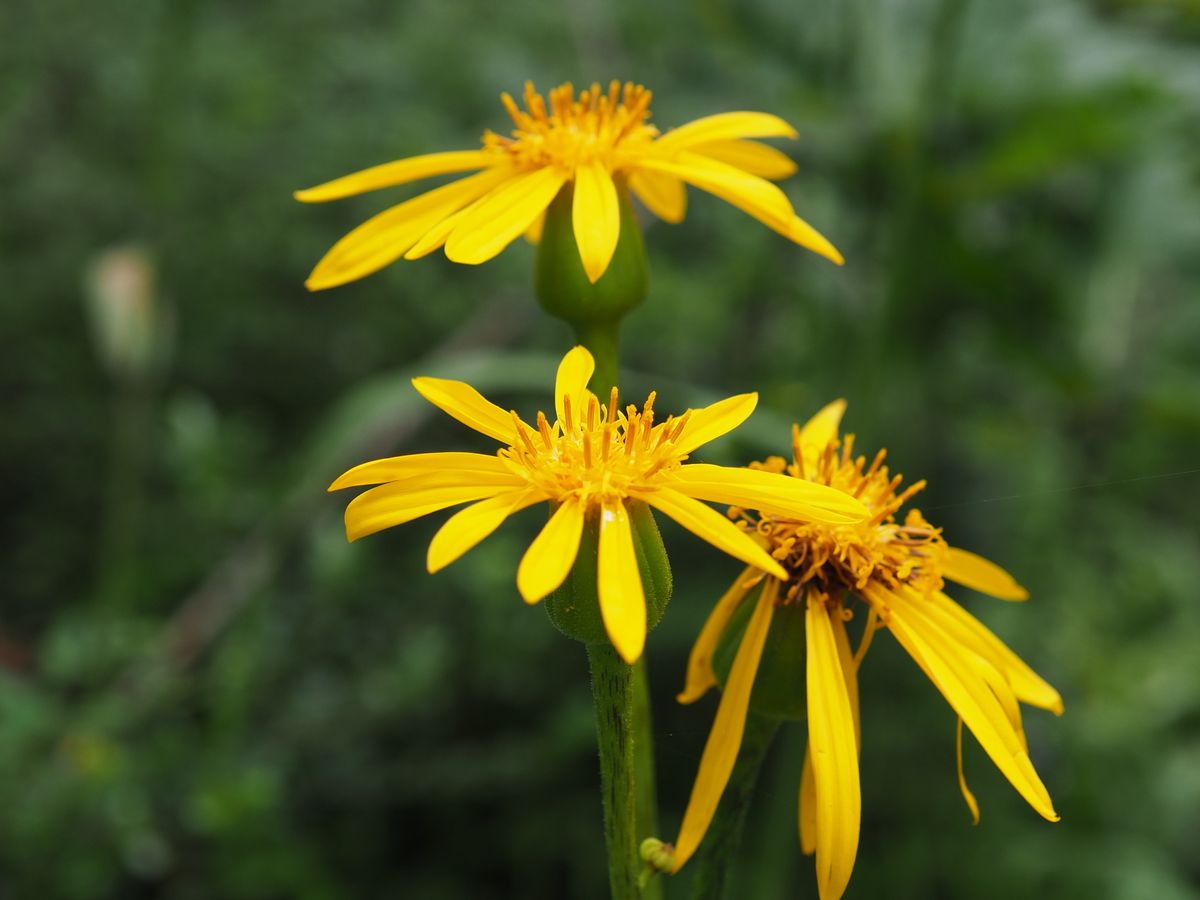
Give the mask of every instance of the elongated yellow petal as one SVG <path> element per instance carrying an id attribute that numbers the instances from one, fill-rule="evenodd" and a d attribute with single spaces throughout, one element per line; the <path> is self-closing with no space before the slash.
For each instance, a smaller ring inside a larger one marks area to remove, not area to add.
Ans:
<path id="1" fill-rule="evenodd" d="M 498 456 L 464 452 L 434 452 L 393 457 L 370 461 L 354 467 L 343 474 L 330 485 L 328 490 L 333 491 L 350 487 L 379 484 L 422 475 L 440 474 L 449 471 L 491 474 L 512 473 L 512 469 Z"/>
<path id="2" fill-rule="evenodd" d="M 830 613 L 823 602 L 810 593 L 806 611 L 807 682 L 809 746 L 811 755 L 816 799 L 816 867 L 820 900 L 836 900 L 842 896 L 850 878 L 857 851 L 861 813 L 861 799 L 854 719 Z"/>
<path id="3" fill-rule="evenodd" d="M 853 721 L 853 731 L 857 750 L 861 755 L 861 727 L 857 670 L 854 653 L 851 648 L 841 607 L 830 613 L 830 619 L 840 668 L 844 681 Z"/>
<path id="4" fill-rule="evenodd" d="M 972 817 L 974 826 L 980 823 L 980 811 L 977 800 L 969 788 L 965 776 L 963 762 L 963 721 L 960 716 L 957 720 L 956 733 L 956 748 L 957 772 L 960 789 Z"/>
<path id="5" fill-rule="evenodd" d="M 480 150 L 440 152 L 413 157 L 375 166 L 311 188 L 294 192 L 294 198 L 302 202 L 323 202 L 397 185 L 432 176 L 484 168 L 497 163 L 497 155 Z"/>
<path id="6" fill-rule="evenodd" d="M 751 415 L 757 405 L 758 393 L 746 393 L 727 398 L 700 409 L 691 410 L 683 430 L 674 443 L 676 452 L 680 454 L 686 454 L 737 428 Z"/>
<path id="7" fill-rule="evenodd" d="M 314 291 L 334 287 L 369 275 L 396 260 L 430 229 L 509 178 L 512 170 L 505 168 L 485 171 L 429 191 L 378 214 L 353 230 L 337 242 L 316 265 L 306 282 L 306 287 Z"/>
<path id="8" fill-rule="evenodd" d="M 594 284 L 606 271 L 618 243 L 620 228 L 620 216 L 617 192 L 611 176 L 599 162 L 581 164 L 576 170 L 572 214 L 573 229 L 584 269 L 589 281 Z"/>
<path id="9" fill-rule="evenodd" d="M 431 228 L 414 244 L 405 252 L 404 258 L 411 261 L 422 258 L 443 247 L 449 236 L 477 205 L 485 200 L 488 195 L 485 194 L 451 215 L 442 219 Z"/>
<path id="10" fill-rule="evenodd" d="M 798 134 L 787 122 L 776 116 L 762 112 L 732 111 L 701 118 L 669 131 L 653 143 L 653 150 L 661 152 L 672 152 L 702 144 L 710 144 L 714 142 L 746 138 L 780 137 L 795 138 Z"/>
<path id="11" fill-rule="evenodd" d="M 712 658 L 719 640 L 733 614 L 752 586 L 760 582 L 754 567 L 747 567 L 718 601 L 709 615 L 689 655 L 684 689 L 675 697 L 680 704 L 692 703 L 718 683 L 712 667 Z"/>
<path id="12" fill-rule="evenodd" d="M 815 471 L 818 458 L 830 441 L 838 436 L 839 426 L 847 405 L 845 399 L 838 399 L 828 404 L 810 418 L 800 430 L 800 441 L 804 457 L 805 470 L 811 472 Z"/>
<path id="13" fill-rule="evenodd" d="M 584 511 L 577 499 L 572 497 L 561 504 L 526 551 L 518 567 L 517 580 L 518 588 L 525 602 L 532 604 L 539 602 L 561 585 L 571 570 L 578 552 L 583 527 Z"/>
<path id="14" fill-rule="evenodd" d="M 744 731 L 745 721 L 754 681 L 770 625 L 778 592 L 778 582 L 772 579 L 766 583 L 742 638 L 725 686 L 714 722 L 703 752 L 699 768 L 675 846 L 673 871 L 678 872 L 698 847 L 712 819 L 736 761 Z"/>
<path id="15" fill-rule="evenodd" d="M 672 159 L 647 158 L 638 163 L 641 169 L 659 172 L 675 177 L 715 195 L 778 230 L 789 227 L 795 213 L 786 195 L 773 183 L 711 158 L 694 153 L 684 152 Z"/>
<path id="16" fill-rule="evenodd" d="M 795 243 L 824 257 L 839 266 L 844 265 L 844 258 L 840 251 L 823 235 L 809 223 L 798 216 L 793 216 L 783 227 L 779 227 L 775 224 L 764 219 L 762 221 Z M 752 211 L 743 207 L 739 207 L 750 214 L 755 215 Z"/>
<path id="17" fill-rule="evenodd" d="M 471 505 L 451 516 L 438 531 L 430 543 L 427 554 L 427 569 L 432 574 L 452 563 L 475 546 L 494 531 L 508 517 L 524 508 L 547 499 L 543 492 L 524 488 L 498 495 Z"/>
<path id="18" fill-rule="evenodd" d="M 643 500 L 710 544 L 739 560 L 784 581 L 788 580 L 788 573 L 766 550 L 725 516 L 699 501 L 669 488 L 664 488 L 639 495 Z"/>
<path id="19" fill-rule="evenodd" d="M 645 641 L 647 625 L 646 604 L 628 514 L 622 502 L 615 502 L 604 506 L 601 511 L 598 558 L 597 563 L 598 595 L 602 617 L 610 640 L 620 656 L 631 665 L 641 656 Z"/>
<path id="20" fill-rule="evenodd" d="M 770 515 L 843 524 L 861 521 L 868 516 L 866 508 L 851 495 L 827 486 L 784 475 L 749 469 L 738 469 L 698 463 L 681 466 L 674 474 L 675 480 L 670 486 L 682 493 L 700 499 L 758 510 Z"/>
<path id="21" fill-rule="evenodd" d="M 412 382 L 417 391 L 428 401 L 467 426 L 508 446 L 515 444 L 519 439 L 515 431 L 512 414 L 490 402 L 472 387 L 464 382 L 427 377 L 417 377 Z"/>
<path id="22" fill-rule="evenodd" d="M 345 511 L 346 536 L 351 541 L 449 507 L 497 495 L 512 489 L 512 484 L 438 484 L 431 486 L 417 486 L 406 480 L 372 488 L 352 500 Z"/>
<path id="23" fill-rule="evenodd" d="M 595 363 L 592 354 L 583 346 L 577 345 L 565 354 L 557 370 L 554 396 L 556 412 L 565 434 L 567 430 L 565 400 L 569 398 L 572 413 L 571 417 L 573 430 L 578 431 L 583 423 L 588 396 L 587 385 L 595 369 Z"/>
<path id="24" fill-rule="evenodd" d="M 800 841 L 802 853 L 809 855 L 815 854 L 817 839 L 816 807 L 817 802 L 815 780 L 812 767 L 811 748 L 806 746 L 806 750 L 802 769 L 798 811 Z"/>
<path id="25" fill-rule="evenodd" d="M 480 264 L 494 257 L 527 229 L 534 220 L 544 212 L 566 180 L 565 174 L 556 167 L 547 167 L 514 178 L 499 187 L 480 203 L 461 221 L 448 238 L 445 245 L 446 256 L 452 261 L 465 264 Z"/>
<path id="26" fill-rule="evenodd" d="M 1000 599 L 1012 601 L 1023 601 L 1028 599 L 1029 593 L 1006 571 L 994 563 L 971 552 L 948 546 L 942 565 L 942 572 L 945 577 L 965 586 Z"/>
<path id="27" fill-rule="evenodd" d="M 527 228 L 524 234 L 525 239 L 532 244 L 537 246 L 540 242 L 544 228 L 545 218 L 545 212 Z"/>
<path id="28" fill-rule="evenodd" d="M 773 147 L 753 141 L 743 140 L 725 140 L 695 146 L 692 151 L 718 160 L 754 175 L 771 180 L 780 180 L 788 177 L 796 172 L 797 166 L 789 156 Z"/>
<path id="29" fill-rule="evenodd" d="M 1063 702 L 1057 690 L 1042 678 L 988 628 L 959 604 L 941 592 L 936 592 L 928 598 L 928 613 L 936 618 L 944 629 L 958 640 L 992 663 L 1010 683 L 1016 696 L 1020 701 L 1062 715 Z"/>
<path id="30" fill-rule="evenodd" d="M 903 647 L 920 666 L 972 732 L 1001 772 L 1036 811 L 1051 822 L 1059 820 L 1051 801 L 1001 703 L 970 661 L 963 658 L 961 648 L 928 625 L 913 609 L 913 603 L 901 594 L 867 590 L 866 597 L 880 608 L 880 614 Z"/>
<path id="31" fill-rule="evenodd" d="M 687 206 L 687 198 L 686 189 L 682 181 L 677 178 L 656 172 L 635 169 L 629 176 L 628 183 L 630 188 L 643 204 L 657 217 L 671 224 L 677 224 L 685 218 Z"/>

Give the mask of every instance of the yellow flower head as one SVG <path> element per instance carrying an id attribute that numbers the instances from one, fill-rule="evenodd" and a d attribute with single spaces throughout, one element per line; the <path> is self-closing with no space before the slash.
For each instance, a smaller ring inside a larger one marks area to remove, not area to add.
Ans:
<path id="1" fill-rule="evenodd" d="M 577 346 L 565 355 L 556 374 L 554 423 L 539 411 L 535 427 L 490 402 L 466 383 L 430 378 L 414 378 L 414 386 L 426 399 L 462 423 L 502 443 L 495 455 L 464 452 L 423 453 L 368 462 L 345 473 L 329 489 L 379 484 L 352 500 L 344 514 L 350 541 L 446 508 L 476 501 L 450 518 L 431 540 L 427 560 L 429 572 L 437 572 L 473 547 L 516 511 L 546 500 L 557 507 L 518 565 L 517 586 L 526 603 L 537 603 L 559 587 L 573 567 L 587 516 L 598 520 L 597 592 L 605 628 L 615 648 L 629 663 L 641 656 L 646 632 L 646 607 L 630 524 L 629 503 L 644 502 L 730 555 L 783 579 L 787 572 L 748 534 L 700 500 L 739 505 L 781 517 L 850 524 L 867 514 L 860 502 L 834 489 L 774 473 L 683 462 L 693 450 L 739 426 L 756 407 L 756 394 L 743 394 L 657 423 L 652 393 L 643 406 L 620 408 L 615 387 L 604 404 L 586 388 L 595 366 L 587 349 Z"/>
<path id="2" fill-rule="evenodd" d="M 550 91 L 549 103 L 527 82 L 522 110 L 506 92 L 501 98 L 515 125 L 511 138 L 485 131 L 482 149 L 433 153 L 379 165 L 294 194 L 303 202 L 324 202 L 438 175 L 475 171 L 472 175 L 427 192 L 382 212 L 341 239 L 316 266 L 306 283 L 311 290 L 330 288 L 367 276 L 401 257 L 414 260 L 442 247 L 450 260 L 474 266 L 494 257 L 523 232 L 536 240 L 547 207 L 565 185 L 573 185 L 573 228 L 586 274 L 594 284 L 606 271 L 619 239 L 619 192 L 628 187 L 657 216 L 673 224 L 683 220 L 686 209 L 685 182 L 724 199 L 790 239 L 841 264 L 842 256 L 823 236 L 796 215 L 786 195 L 770 181 L 791 176 L 796 166 L 785 154 L 748 138 L 796 137 L 794 129 L 777 116 L 755 112 L 732 112 L 702 118 L 661 135 L 648 121 L 651 93 L 643 87 L 613 81 L 606 92 L 597 83 L 577 97 L 569 83 Z"/>
<path id="3" fill-rule="evenodd" d="M 1028 755 L 1019 706 L 1020 702 L 1062 713 L 1061 697 L 980 622 L 942 592 L 945 578 L 1005 600 L 1026 600 L 1028 594 L 1006 571 L 979 556 L 947 545 L 940 532 L 913 509 L 900 522 L 896 517 L 902 505 L 925 485 L 921 481 L 901 491 L 902 476 L 889 474 L 882 450 L 870 461 L 853 453 L 854 436 L 837 437 L 845 402 L 837 400 L 793 432 L 793 459 L 771 458 L 754 469 L 829 487 L 862 500 L 871 515 L 855 523 L 800 522 L 766 512 L 729 511 L 786 568 L 786 578 L 749 568 L 716 605 L 692 652 L 681 702 L 692 702 L 717 682 L 712 666 L 713 653 L 734 612 L 757 584 L 762 586 L 729 673 L 676 846 L 672 864 L 677 871 L 694 852 L 710 822 L 737 756 L 753 685 L 772 618 L 777 608 L 804 603 L 806 658 L 803 676 L 807 698 L 809 745 L 802 774 L 799 822 L 802 849 L 815 854 L 821 900 L 841 897 L 849 879 L 857 851 L 860 820 L 858 669 L 877 629 L 889 630 L 944 696 L 958 716 L 959 784 L 975 820 L 979 810 L 962 774 L 962 725 L 966 724 L 1001 771 L 1034 809 L 1052 822 L 1059 818 Z M 846 624 L 858 604 L 868 611 L 857 650 L 851 650 Z"/>

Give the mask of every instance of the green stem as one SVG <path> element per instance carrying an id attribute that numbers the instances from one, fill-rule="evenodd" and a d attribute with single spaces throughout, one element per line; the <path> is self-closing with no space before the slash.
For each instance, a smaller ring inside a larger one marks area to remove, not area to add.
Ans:
<path id="1" fill-rule="evenodd" d="M 738 758 L 717 810 L 691 865 L 695 872 L 692 894 L 693 900 L 719 900 L 724 894 L 725 884 L 741 841 L 746 816 L 763 761 L 778 731 L 781 720 L 756 713 L 752 709 L 748 714 Z"/>
<path id="2" fill-rule="evenodd" d="M 634 668 L 624 663 L 610 644 L 588 644 L 587 649 L 592 679 L 592 686 L 596 717 L 609 878 L 613 900 L 637 900 L 641 895 L 638 885 L 640 862 L 638 851 L 635 792 L 633 775 L 636 770 L 634 722 Z"/>
<path id="3" fill-rule="evenodd" d="M 592 353 L 596 367 L 588 386 L 603 402 L 607 402 L 612 387 L 619 385 L 618 346 L 618 324 L 614 322 L 590 322 L 586 324 L 577 324 L 575 329 L 577 342 L 585 347 Z"/>
<path id="4" fill-rule="evenodd" d="M 652 726 L 652 715 L 644 657 L 632 667 L 632 721 L 635 818 L 638 838 L 659 834 L 656 789 L 656 772 Z M 660 900 L 663 892 L 662 879 L 652 878 L 642 887 L 642 897 L 646 900 Z"/>

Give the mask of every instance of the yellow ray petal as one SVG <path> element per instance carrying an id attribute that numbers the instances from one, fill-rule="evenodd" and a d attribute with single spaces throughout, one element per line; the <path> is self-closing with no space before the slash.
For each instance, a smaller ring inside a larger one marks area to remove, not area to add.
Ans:
<path id="1" fill-rule="evenodd" d="M 730 671 L 710 734 L 703 752 L 699 768 L 675 846 L 673 871 L 677 873 L 698 847 L 713 817 L 738 755 L 754 680 L 770 625 L 778 592 L 778 582 L 772 579 L 766 583 L 745 631 Z"/>
<path id="2" fill-rule="evenodd" d="M 635 169 L 629 176 L 629 187 L 646 207 L 657 217 L 671 224 L 677 224 L 685 219 L 687 204 L 687 197 L 685 185 L 677 178 L 656 172 Z"/>
<path id="3" fill-rule="evenodd" d="M 752 586 L 758 583 L 760 579 L 755 577 L 755 567 L 749 567 L 741 573 L 726 592 L 718 601 L 709 615 L 689 655 L 684 690 L 677 695 L 677 701 L 682 704 L 692 703 L 718 683 L 712 667 L 712 659 L 719 640 L 733 614 Z"/>
<path id="4" fill-rule="evenodd" d="M 854 718 L 830 612 L 823 602 L 810 593 L 806 611 L 806 670 L 808 705 L 809 739 L 816 799 L 816 866 L 820 900 L 836 900 L 842 896 L 850 877 L 857 851 L 861 812 L 861 800 Z"/>
<path id="5" fill-rule="evenodd" d="M 427 569 L 432 574 L 452 563 L 488 536 L 509 516 L 529 506 L 547 499 L 544 493 L 533 489 L 524 488 L 508 492 L 474 504 L 456 513 L 443 524 L 430 543 L 427 554 Z"/>
<path id="6" fill-rule="evenodd" d="M 971 552 L 948 546 L 942 565 L 942 572 L 944 576 L 967 587 L 1003 600 L 1023 601 L 1028 599 L 1029 594 L 1009 573 L 994 563 Z"/>
<path id="7" fill-rule="evenodd" d="M 830 616 L 839 663 L 844 680 L 854 726 L 853 731 L 857 750 L 861 755 L 861 728 L 857 671 L 854 652 L 851 648 L 842 612 L 839 606 Z"/>
<path id="8" fill-rule="evenodd" d="M 970 812 L 974 825 L 978 825 L 980 821 L 980 811 L 976 797 L 970 790 L 966 782 L 963 764 L 963 721 L 960 716 L 957 720 L 956 733 L 956 751 L 958 780 L 961 792 Z"/>
<path id="9" fill-rule="evenodd" d="M 451 233 L 445 244 L 446 256 L 454 262 L 473 265 L 485 262 L 498 254 L 544 212 L 566 180 L 565 174 L 556 167 L 547 167 L 516 177 L 499 187 L 475 207 Z"/>
<path id="10" fill-rule="evenodd" d="M 840 266 L 844 264 L 844 258 L 840 251 L 823 235 L 810 224 L 798 216 L 794 216 L 782 228 L 773 223 L 762 220 L 766 224 L 797 244 L 822 256 Z M 754 215 L 751 211 L 742 207 L 744 211 Z"/>
<path id="11" fill-rule="evenodd" d="M 594 284 L 606 271 L 618 243 L 620 228 L 620 213 L 616 188 L 608 171 L 598 161 L 581 165 L 576 169 L 572 213 L 573 230 L 585 272 L 589 281 Z"/>
<path id="12" fill-rule="evenodd" d="M 765 549 L 724 515 L 697 500 L 669 488 L 662 488 L 658 490 L 639 494 L 640 498 L 713 546 L 751 566 L 786 581 L 789 574 Z"/>
<path id="13" fill-rule="evenodd" d="M 753 141 L 741 140 L 725 140 L 695 146 L 692 151 L 718 160 L 754 175 L 771 180 L 780 180 L 788 177 L 796 172 L 797 166 L 790 157 L 773 147 Z"/>
<path id="14" fill-rule="evenodd" d="M 450 234 L 477 205 L 485 200 L 487 195 L 485 194 L 448 217 L 444 218 L 427 231 L 422 237 L 405 252 L 404 258 L 411 261 L 422 258 L 443 247 Z"/>
<path id="15" fill-rule="evenodd" d="M 907 652 L 921 667 L 975 736 L 989 756 L 1014 787 L 1039 814 L 1051 821 L 1059 819 L 1044 785 L 1035 770 L 1001 703 L 970 661 L 964 658 L 958 646 L 927 626 L 908 599 L 900 594 L 866 591 L 867 598 L 880 608 L 880 615 Z"/>
<path id="16" fill-rule="evenodd" d="M 654 142 L 652 146 L 655 151 L 672 152 L 702 144 L 710 144 L 714 142 L 746 138 L 780 137 L 795 138 L 798 134 L 789 124 L 779 117 L 762 112 L 734 111 L 712 115 L 695 120 L 668 132 Z"/>
<path id="17" fill-rule="evenodd" d="M 672 160 L 649 158 L 639 162 L 640 169 L 656 171 L 682 180 L 717 196 L 778 230 L 789 228 L 795 213 L 786 195 L 773 183 L 711 158 L 694 153 L 684 152 Z"/>
<path id="18" fill-rule="evenodd" d="M 327 490 L 333 491 L 350 487 L 380 484 L 421 475 L 439 474 L 449 471 L 495 474 L 512 472 L 508 465 L 498 456 L 464 452 L 435 452 L 400 456 L 370 461 L 351 468 L 332 483 Z"/>
<path id="19" fill-rule="evenodd" d="M 758 393 L 746 393 L 727 398 L 703 408 L 689 411 L 687 421 L 683 430 L 674 443 L 675 451 L 680 454 L 686 454 L 737 428 L 751 415 L 757 405 Z"/>
<path id="20" fill-rule="evenodd" d="M 490 402 L 471 386 L 461 381 L 424 377 L 413 378 L 413 385 L 425 399 L 468 427 L 493 438 L 508 446 L 512 446 L 519 438 L 515 431 L 512 414 Z"/>
<path id="21" fill-rule="evenodd" d="M 306 282 L 308 288 L 315 291 L 334 287 L 369 275 L 401 257 L 419 238 L 436 225 L 511 177 L 511 169 L 498 167 L 467 177 L 427 192 L 378 214 L 353 230 L 337 242 L 316 265 Z"/>
<path id="22" fill-rule="evenodd" d="M 867 518 L 868 514 L 862 503 L 845 492 L 789 476 L 745 468 L 733 468 L 698 463 L 684 465 L 675 471 L 671 487 L 691 497 L 762 511 L 771 515 L 841 524 L 855 523 Z"/>
<path id="23" fill-rule="evenodd" d="M 1042 678 L 988 628 L 959 604 L 943 593 L 936 592 L 928 598 L 928 613 L 937 617 L 944 629 L 989 661 L 999 670 L 1011 685 L 1016 696 L 1020 701 L 1062 715 L 1063 702 L 1057 690 Z"/>
<path id="24" fill-rule="evenodd" d="M 415 486 L 408 480 L 372 488 L 352 500 L 344 512 L 347 537 L 351 542 L 389 527 L 401 524 L 448 507 L 493 496 L 511 490 L 512 484 L 438 484 L 431 486 Z"/>
<path id="25" fill-rule="evenodd" d="M 631 666 L 641 655 L 645 642 L 647 623 L 646 604 L 628 514 L 622 502 L 615 502 L 604 506 L 601 511 L 598 558 L 597 562 L 598 594 L 601 612 L 607 634 L 619 655 Z"/>
<path id="26" fill-rule="evenodd" d="M 538 603 L 561 585 L 573 566 L 579 548 L 585 512 L 577 499 L 572 497 L 562 503 L 526 551 L 519 565 L 517 576 L 518 589 L 526 603 Z"/>
<path id="27" fill-rule="evenodd" d="M 595 369 L 595 363 L 592 355 L 583 345 L 577 345 L 565 354 L 557 370 L 554 396 L 556 413 L 565 433 L 567 429 L 564 398 L 570 398 L 572 426 L 577 432 L 583 422 L 588 396 L 587 385 Z"/>
<path id="28" fill-rule="evenodd" d="M 545 213 L 543 213 L 527 228 L 524 234 L 525 239 L 532 244 L 537 246 L 540 242 L 544 228 L 545 218 Z"/>
<path id="29" fill-rule="evenodd" d="M 815 852 L 817 840 L 816 803 L 816 790 L 811 757 L 811 749 L 807 745 L 802 769 L 798 811 L 800 841 L 802 852 L 806 855 L 811 855 Z"/>
<path id="30" fill-rule="evenodd" d="M 820 455 L 831 440 L 838 436 L 840 423 L 847 405 L 845 399 L 837 399 L 824 407 L 809 419 L 800 430 L 800 442 L 804 456 L 804 464 L 806 472 L 814 472 Z"/>
<path id="31" fill-rule="evenodd" d="M 323 202 L 397 185 L 432 176 L 484 168 L 497 162 L 497 155 L 481 150 L 441 152 L 423 155 L 386 163 L 353 173 L 308 189 L 296 191 L 293 196 L 301 202 Z"/>

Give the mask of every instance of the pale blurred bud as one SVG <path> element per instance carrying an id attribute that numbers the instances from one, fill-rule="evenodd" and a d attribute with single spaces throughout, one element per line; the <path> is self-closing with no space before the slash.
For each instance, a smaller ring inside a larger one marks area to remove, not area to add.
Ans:
<path id="1" fill-rule="evenodd" d="M 93 338 L 100 359 L 113 377 L 123 380 L 142 380 L 162 363 L 169 329 L 167 319 L 156 295 L 154 264 L 147 251 L 142 246 L 130 244 L 111 248 L 98 254 L 87 266 L 84 279 L 85 297 Z"/>

